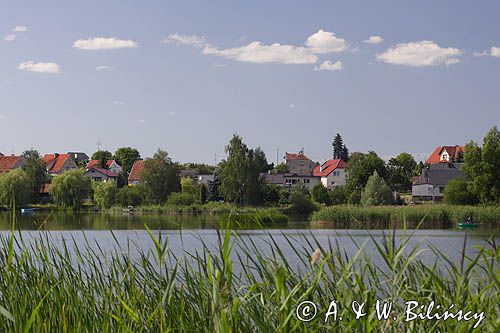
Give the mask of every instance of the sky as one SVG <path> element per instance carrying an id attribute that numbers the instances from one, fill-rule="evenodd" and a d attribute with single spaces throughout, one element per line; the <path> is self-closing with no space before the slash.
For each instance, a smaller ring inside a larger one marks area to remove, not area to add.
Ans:
<path id="1" fill-rule="evenodd" d="M 489 128 L 500 124 L 500 2 L 496 1 L 255 1 L 2 1 L 0 20 L 0 153 L 18 154 L 32 146 L 43 153 L 82 151 L 90 154 L 99 148 L 112 151 L 121 146 L 134 146 L 146 158 L 162 147 L 175 161 L 213 163 L 225 157 L 224 148 L 234 133 L 238 133 L 249 147 L 262 147 L 270 162 L 275 162 L 278 149 L 280 162 L 285 152 L 296 152 L 303 148 L 306 155 L 319 162 L 331 158 L 331 143 L 335 133 L 340 133 L 350 151 L 374 151 L 386 158 L 402 152 L 412 153 L 419 160 L 439 146 L 480 142 Z"/>

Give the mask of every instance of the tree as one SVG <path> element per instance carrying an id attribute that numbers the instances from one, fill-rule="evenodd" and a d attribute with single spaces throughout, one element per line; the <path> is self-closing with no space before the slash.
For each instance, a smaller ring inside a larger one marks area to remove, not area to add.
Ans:
<path id="1" fill-rule="evenodd" d="M 447 204 L 462 205 L 473 205 L 478 203 L 478 199 L 474 194 L 469 191 L 467 182 L 463 179 L 459 178 L 454 178 L 448 182 L 445 188 L 444 195 L 444 199 Z"/>
<path id="2" fill-rule="evenodd" d="M 270 205 L 276 204 L 279 202 L 280 198 L 279 188 L 277 185 L 264 183 L 262 187 L 262 193 L 261 195 L 263 203 Z"/>
<path id="3" fill-rule="evenodd" d="M 180 186 L 179 167 L 168 157 L 168 153 L 160 149 L 159 148 L 152 158 L 146 159 L 144 162 L 144 168 L 141 174 L 141 180 L 151 197 L 152 202 L 159 204 L 165 203 L 169 194 L 180 190 Z"/>
<path id="4" fill-rule="evenodd" d="M 32 181 L 28 175 L 24 170 L 19 169 L 15 169 L 7 173 L 0 175 L 0 204 L 5 205 L 11 208 L 17 207 L 16 208 L 25 206 L 29 201 L 31 195 L 32 185 Z"/>
<path id="5" fill-rule="evenodd" d="M 99 151 L 94 152 L 92 156 L 91 157 L 92 160 L 98 160 L 102 168 L 106 168 L 106 165 L 107 161 L 112 159 L 113 157 L 112 153 L 108 151 L 104 150 L 97 150 Z"/>
<path id="6" fill-rule="evenodd" d="M 22 156 L 24 160 L 24 163 L 22 168 L 26 173 L 30 180 L 31 186 L 31 202 L 34 202 L 38 199 L 40 190 L 42 186 L 47 180 L 46 167 L 42 160 L 38 151 L 33 149 L 31 149 L 23 152 Z"/>
<path id="7" fill-rule="evenodd" d="M 388 172 L 388 180 L 393 189 L 397 191 L 411 191 L 412 183 L 412 177 L 414 176 L 417 165 L 416 161 L 411 154 L 404 152 L 395 157 L 390 159 L 387 166 Z"/>
<path id="8" fill-rule="evenodd" d="M 92 185 L 94 200 L 96 202 L 100 209 L 108 209 L 115 203 L 115 199 L 117 192 L 116 182 L 110 181 L 108 182 L 94 182 Z"/>
<path id="9" fill-rule="evenodd" d="M 116 150 L 114 154 L 114 158 L 117 162 L 123 169 L 123 171 L 127 174 L 129 173 L 135 161 L 139 160 L 141 157 L 139 152 L 137 149 L 129 147 L 121 147 Z"/>
<path id="10" fill-rule="evenodd" d="M 316 208 L 315 204 L 311 200 L 309 191 L 305 186 L 301 184 L 301 185 L 294 186 L 290 194 L 289 201 L 291 205 L 290 210 L 293 213 L 306 215 L 312 213 Z"/>
<path id="11" fill-rule="evenodd" d="M 349 156 L 348 149 L 343 142 L 343 140 L 340 134 L 338 133 L 337 133 L 332 143 L 333 151 L 333 158 L 336 159 L 340 159 L 346 161 L 348 161 Z"/>
<path id="12" fill-rule="evenodd" d="M 220 193 L 221 181 L 219 177 L 218 172 L 216 169 L 213 174 L 213 180 L 209 181 L 208 180 L 207 195 L 207 201 L 221 201 L 222 197 Z"/>
<path id="13" fill-rule="evenodd" d="M 348 201 L 349 194 L 345 186 L 335 186 L 329 193 L 330 198 L 332 206 L 333 205 L 337 205 L 346 204 Z"/>
<path id="14" fill-rule="evenodd" d="M 260 203 L 261 188 L 263 183 L 263 179 L 260 175 L 260 169 L 261 165 L 257 161 L 254 150 L 248 148 L 242 141 L 241 137 L 235 133 L 224 151 L 228 154 L 227 160 L 223 160 L 219 166 L 221 181 L 221 192 L 225 200 L 241 205 L 256 205 Z"/>
<path id="15" fill-rule="evenodd" d="M 258 168 L 261 173 L 266 173 L 274 167 L 275 166 L 271 163 L 269 165 L 265 154 L 261 148 L 257 147 L 254 152 L 255 163 L 257 164 Z"/>
<path id="16" fill-rule="evenodd" d="M 277 174 L 285 174 L 289 172 L 289 169 L 287 164 L 285 163 L 281 163 L 277 165 L 275 169 Z"/>
<path id="17" fill-rule="evenodd" d="M 85 176 L 83 170 L 75 169 L 66 171 L 62 174 L 55 177 L 49 187 L 49 192 L 57 205 L 66 208 L 76 208 L 80 207 L 84 200 L 87 199 L 92 189 L 90 178 Z"/>
<path id="18" fill-rule="evenodd" d="M 331 205 L 331 199 L 329 195 L 328 190 L 324 187 L 322 183 L 318 183 L 313 187 L 311 192 L 313 200 L 320 204 Z"/>
<path id="19" fill-rule="evenodd" d="M 199 194 L 199 200 L 201 204 L 205 204 L 207 200 L 207 194 L 208 190 L 206 185 L 205 184 L 201 184 Z"/>
<path id="20" fill-rule="evenodd" d="M 193 195 L 185 193 L 181 193 L 177 192 L 178 193 L 171 193 L 168 198 L 167 203 L 168 205 L 177 206 L 187 206 L 192 205 L 194 204 L 196 199 Z"/>
<path id="21" fill-rule="evenodd" d="M 463 169 L 469 180 L 468 189 L 483 203 L 500 203 L 500 132 L 496 126 L 489 130 L 483 140 L 483 146 L 482 148 L 472 141 L 465 146 L 464 161 L 465 163 Z"/>
<path id="22" fill-rule="evenodd" d="M 133 186 L 130 187 L 126 186 L 119 189 L 116 195 L 115 201 L 122 206 L 139 206 L 145 201 L 146 197 L 146 192 L 145 188 L 141 185 Z"/>
<path id="23" fill-rule="evenodd" d="M 369 177 L 376 171 L 378 175 L 385 179 L 386 179 L 387 175 L 387 170 L 384 162 L 375 152 L 371 151 L 367 154 L 355 153 L 350 157 L 350 161 L 348 167 L 348 178 L 347 183 L 350 193 L 356 189 L 360 190 L 365 187 Z"/>
<path id="24" fill-rule="evenodd" d="M 199 192 L 198 187 L 194 184 L 192 179 L 189 177 L 182 177 L 180 181 L 181 187 L 181 192 L 185 194 L 188 194 L 194 196 Z"/>
<path id="25" fill-rule="evenodd" d="M 373 175 L 370 176 L 364 189 L 361 195 L 361 204 L 366 205 L 387 205 L 393 203 L 393 195 L 389 187 L 383 178 L 379 176 L 378 172 L 374 171 Z"/>

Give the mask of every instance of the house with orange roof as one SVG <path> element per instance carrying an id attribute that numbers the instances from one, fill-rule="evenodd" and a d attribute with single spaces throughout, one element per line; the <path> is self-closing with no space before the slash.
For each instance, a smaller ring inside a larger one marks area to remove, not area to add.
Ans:
<path id="1" fill-rule="evenodd" d="M 464 146 L 454 145 L 456 146 L 438 146 L 425 162 L 428 164 L 433 164 L 450 162 L 453 163 L 463 163 Z"/>
<path id="2" fill-rule="evenodd" d="M 131 186 L 139 185 L 141 180 L 141 174 L 144 168 L 144 160 L 138 160 L 136 161 L 135 161 L 131 169 L 128 179 L 128 185 Z"/>
<path id="3" fill-rule="evenodd" d="M 118 177 L 118 174 L 110 170 L 102 168 L 95 166 L 94 166 L 90 168 L 87 168 L 85 173 L 84 176 L 91 178 L 92 181 L 97 182 L 102 182 L 115 181 L 115 185 Z"/>
<path id="4" fill-rule="evenodd" d="M 120 174 L 123 170 L 123 168 L 114 160 L 108 160 L 106 163 L 105 168 L 101 167 L 101 161 L 97 160 L 91 160 L 87 163 L 86 170 L 96 167 L 105 169 L 109 170 L 116 174 Z"/>
<path id="5" fill-rule="evenodd" d="M 0 174 L 5 173 L 17 168 L 21 168 L 24 164 L 24 158 L 21 156 L 14 156 L 16 155 L 7 156 L 0 154 Z"/>
<path id="6" fill-rule="evenodd" d="M 342 186 L 346 185 L 347 177 L 347 164 L 345 161 L 338 159 L 330 159 L 322 164 L 315 167 L 313 171 L 313 175 L 321 178 L 321 184 L 328 189 L 332 189 L 337 186 Z"/>
<path id="7" fill-rule="evenodd" d="M 303 149 L 297 153 L 291 153 L 285 152 L 285 162 L 288 168 L 289 173 L 299 175 L 312 175 L 313 170 L 316 166 L 316 163 L 310 159 L 304 154 Z"/>
<path id="8" fill-rule="evenodd" d="M 73 169 L 77 169 L 78 167 L 71 154 L 63 154 L 56 153 L 52 154 L 47 154 L 43 156 L 42 160 L 46 167 L 48 174 L 53 176 L 61 174 L 66 171 Z"/>

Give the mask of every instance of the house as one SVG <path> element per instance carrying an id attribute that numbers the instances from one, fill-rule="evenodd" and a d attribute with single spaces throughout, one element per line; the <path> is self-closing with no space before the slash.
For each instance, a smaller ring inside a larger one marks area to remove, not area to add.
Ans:
<path id="1" fill-rule="evenodd" d="M 139 160 L 135 161 L 131 169 L 128 179 L 128 184 L 129 186 L 133 185 L 137 185 L 139 184 L 141 179 L 140 178 L 142 172 L 144 168 L 144 160 Z"/>
<path id="2" fill-rule="evenodd" d="M 270 184 L 275 185 L 281 187 L 286 187 L 285 182 L 285 178 L 284 174 L 280 174 L 262 173 L 261 176 L 267 184 Z"/>
<path id="3" fill-rule="evenodd" d="M 6 156 L 0 154 L 0 174 L 5 173 L 17 168 L 21 168 L 24 164 L 24 158 L 21 156 L 14 156 L 16 155 Z"/>
<path id="4" fill-rule="evenodd" d="M 315 176 L 311 175 L 301 175 L 289 173 L 287 174 L 283 174 L 284 183 L 284 187 L 291 188 L 295 186 L 297 186 L 301 184 L 305 186 L 306 188 L 310 190 L 317 184 L 321 182 L 321 181 L 320 177 Z"/>
<path id="5" fill-rule="evenodd" d="M 444 190 L 449 181 L 455 178 L 465 178 L 465 175 L 459 164 L 447 163 L 443 162 L 432 164 L 428 167 L 423 169 L 421 175 L 414 180 L 412 187 L 412 197 L 413 201 L 429 201 L 438 202 L 442 200 L 444 196 Z"/>
<path id="6" fill-rule="evenodd" d="M 347 175 L 347 164 L 345 161 L 338 159 L 331 159 L 316 167 L 313 171 L 313 175 L 321 178 L 321 184 L 328 189 L 332 189 L 337 186 L 342 186 L 346 185 Z"/>
<path id="7" fill-rule="evenodd" d="M 53 154 L 47 154 L 41 159 L 45 165 L 47 170 L 48 175 L 58 175 L 68 170 L 75 169 L 79 169 L 72 155 L 68 154 L 63 154 L 55 153 Z"/>
<path id="8" fill-rule="evenodd" d="M 123 170 L 123 168 L 114 160 L 108 160 L 106 163 L 105 167 L 116 174 L 120 174 Z M 86 169 L 90 169 L 95 167 L 102 168 L 101 163 L 101 161 L 97 160 L 91 160 L 86 164 Z"/>
<path id="9" fill-rule="evenodd" d="M 115 172 L 95 166 L 94 167 L 88 168 L 85 173 L 84 176 L 91 178 L 92 181 L 99 182 L 117 181 L 118 176 Z"/>
<path id="10" fill-rule="evenodd" d="M 87 163 L 89 161 L 89 157 L 86 153 L 82 152 L 68 152 L 67 154 L 71 155 L 73 159 L 78 165 L 82 165 Z"/>
<path id="11" fill-rule="evenodd" d="M 187 177 L 192 179 L 194 183 L 197 180 L 198 176 L 198 172 L 195 170 L 190 169 L 186 169 L 184 170 L 180 170 L 179 172 L 179 176 L 182 178 Z"/>
<path id="12" fill-rule="evenodd" d="M 285 152 L 285 161 L 288 168 L 289 173 L 293 174 L 302 175 L 312 175 L 313 170 L 316 166 L 316 163 L 303 154 L 303 150 L 298 153 L 291 153 Z"/>
<path id="13" fill-rule="evenodd" d="M 208 183 L 214 180 L 214 175 L 212 174 L 198 174 L 198 176 L 196 182 L 198 184 L 208 186 Z"/>
<path id="14" fill-rule="evenodd" d="M 456 146 L 438 146 L 425 162 L 428 164 L 434 164 L 444 162 L 461 163 L 463 162 L 464 146 L 454 145 Z"/>

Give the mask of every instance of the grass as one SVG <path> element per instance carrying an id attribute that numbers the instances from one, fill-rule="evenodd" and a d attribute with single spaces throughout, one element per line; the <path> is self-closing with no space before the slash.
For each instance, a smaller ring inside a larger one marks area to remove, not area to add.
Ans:
<path id="1" fill-rule="evenodd" d="M 379 228 L 387 228 L 394 223 L 398 223 L 401 228 L 404 220 L 409 228 L 413 228 L 421 221 L 425 219 L 424 226 L 428 225 L 446 227 L 452 227 L 457 223 L 465 221 L 470 215 L 474 222 L 481 223 L 483 227 L 489 227 L 493 228 L 500 225 L 500 206 L 462 206 L 440 205 L 393 206 L 359 206 L 342 205 L 328 207 L 316 212 L 312 216 L 312 221 L 332 223 L 339 226 L 345 224 L 353 226 L 358 224 L 369 227 L 370 225 Z"/>
<path id="2" fill-rule="evenodd" d="M 133 254 L 134 243 L 120 244 L 115 237 L 114 251 L 105 251 L 97 244 L 78 246 L 74 240 L 55 245 L 48 233 L 41 234 L 28 244 L 14 230 L 15 216 L 11 233 L 0 237 L 0 244 L 4 251 L 0 281 L 0 331 L 73 332 L 312 332 L 320 331 L 435 332 L 464 332 L 472 330 L 473 322 L 417 320 L 405 324 L 402 300 L 414 300 L 427 305 L 432 299 L 438 304 L 479 312 L 485 311 L 486 316 L 478 331 L 485 332 L 498 332 L 500 327 L 500 251 L 493 239 L 477 250 L 473 256 L 466 256 L 466 236 L 461 259 L 454 263 L 436 248 L 431 247 L 436 259 L 434 264 L 425 264 L 421 258 L 421 242 L 415 244 L 411 233 L 399 236 L 394 233 L 384 234 L 382 242 L 371 239 L 376 250 L 367 254 L 366 244 L 358 244 L 358 253 L 347 253 L 332 239 L 326 248 L 312 235 L 293 238 L 283 235 L 300 262 L 297 266 L 280 250 L 273 235 L 267 235 L 267 250 L 229 230 L 218 231 L 218 244 L 215 249 L 207 245 L 176 257 L 165 238 L 150 231 L 152 250 L 138 248 L 139 254 Z M 397 320 L 378 321 L 371 314 L 356 320 L 347 306 L 354 300 L 373 306 L 377 298 L 394 303 Z M 295 311 L 298 304 L 308 299 L 319 305 L 319 316 L 307 323 L 297 320 Z M 324 322 L 325 309 L 333 298 L 343 305 L 338 309 L 342 320 Z M 314 264 L 309 263 L 312 252 L 320 253 Z M 379 256 L 383 264 L 375 264 L 373 256 Z"/>

